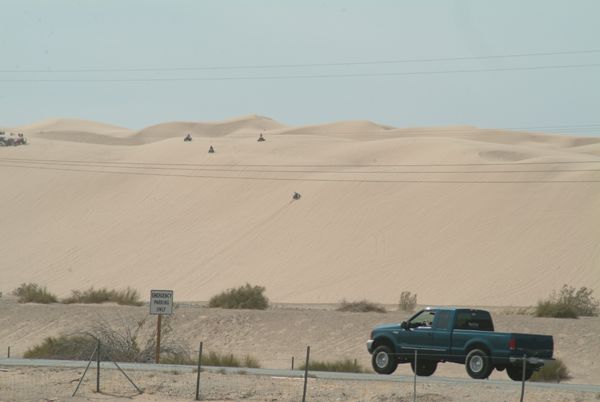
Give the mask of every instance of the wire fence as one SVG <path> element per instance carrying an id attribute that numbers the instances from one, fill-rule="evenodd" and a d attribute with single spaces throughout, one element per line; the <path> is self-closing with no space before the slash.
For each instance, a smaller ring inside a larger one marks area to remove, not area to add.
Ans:
<path id="1" fill-rule="evenodd" d="M 119 398 L 130 398 L 143 393 L 170 400 L 212 400 L 217 399 L 267 401 L 327 401 L 336 400 L 359 401 L 448 401 L 452 400 L 471 401 L 524 401 L 529 393 L 536 399 L 557 401 L 572 400 L 562 390 L 548 391 L 539 387 L 527 387 L 525 381 L 483 381 L 429 377 L 427 370 L 434 356 L 418 351 L 398 355 L 391 353 L 388 358 L 410 362 L 414 375 L 377 375 L 361 366 L 354 359 L 348 359 L 360 373 L 325 372 L 312 366 L 319 361 L 319 353 L 307 348 L 294 347 L 279 353 L 282 357 L 260 362 L 260 368 L 206 366 L 208 346 L 201 342 L 194 356 L 195 361 L 180 365 L 136 363 L 119 363 L 94 349 L 88 361 L 51 361 L 47 367 L 29 366 L 22 359 L 8 358 L 0 359 L 0 401 L 32 401 L 62 399 L 85 400 L 94 395 L 102 394 Z M 525 356 L 515 358 L 514 367 L 520 368 L 523 380 L 531 367 L 540 363 Z M 471 362 L 466 354 L 467 365 L 472 364 L 471 370 L 477 370 L 480 364 L 485 364 L 485 357 Z M 241 356 L 242 350 L 220 350 L 221 355 Z M 375 355 L 373 359 L 379 367 L 386 367 L 385 357 Z M 421 375 L 414 374 L 415 368 Z"/>

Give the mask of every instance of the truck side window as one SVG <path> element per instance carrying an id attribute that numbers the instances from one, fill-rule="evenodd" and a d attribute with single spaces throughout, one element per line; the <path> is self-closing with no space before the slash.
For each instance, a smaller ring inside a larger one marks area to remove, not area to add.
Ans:
<path id="1" fill-rule="evenodd" d="M 441 310 L 436 313 L 435 318 L 433 322 L 433 328 L 440 329 L 449 329 L 450 325 L 450 321 L 451 313 L 450 311 Z"/>
<path id="2" fill-rule="evenodd" d="M 427 310 L 422 312 L 415 317 L 410 320 L 409 325 L 410 328 L 425 327 L 431 327 L 434 320 L 435 312 L 430 310 Z"/>

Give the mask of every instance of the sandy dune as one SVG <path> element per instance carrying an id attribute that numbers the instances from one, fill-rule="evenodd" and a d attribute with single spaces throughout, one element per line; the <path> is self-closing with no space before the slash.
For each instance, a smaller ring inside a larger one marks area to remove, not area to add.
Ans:
<path id="1" fill-rule="evenodd" d="M 176 300 L 205 300 L 221 290 L 248 282 L 266 286 L 268 296 L 276 302 L 329 303 L 364 297 L 381 303 L 396 303 L 403 289 L 418 293 L 419 303 L 461 305 L 531 305 L 563 284 L 591 287 L 600 296 L 600 173 L 589 170 L 600 169 L 600 139 L 459 127 L 398 129 L 360 121 L 291 128 L 261 116 L 247 116 L 222 122 L 202 123 L 169 122 L 137 131 L 91 122 L 58 119 L 17 128 L 27 134 L 30 146 L 0 148 L 0 202 L 5 212 L 0 215 L 0 291 L 7 293 L 22 282 L 35 281 L 66 297 L 72 288 L 133 286 L 146 296 L 151 288 L 174 289 Z M 190 144 L 181 140 L 188 131 L 195 137 Z M 268 140 L 262 144 L 255 141 L 261 131 Z M 295 190 L 303 195 L 300 201 L 290 199 Z M 216 154 L 206 153 L 210 144 L 216 148 Z"/>

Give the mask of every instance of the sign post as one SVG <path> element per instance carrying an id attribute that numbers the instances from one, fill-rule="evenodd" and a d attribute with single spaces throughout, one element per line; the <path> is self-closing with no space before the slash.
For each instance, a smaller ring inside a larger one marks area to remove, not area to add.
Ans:
<path id="1" fill-rule="evenodd" d="M 173 308 L 173 290 L 151 290 L 150 303 L 150 315 L 158 315 L 157 320 L 157 335 L 156 348 L 155 361 L 158 365 L 160 361 L 160 348 L 162 315 L 171 315 Z"/>

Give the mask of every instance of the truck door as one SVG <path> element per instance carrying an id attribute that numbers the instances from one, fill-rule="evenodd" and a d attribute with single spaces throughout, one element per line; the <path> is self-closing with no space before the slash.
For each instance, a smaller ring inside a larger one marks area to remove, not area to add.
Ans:
<path id="1" fill-rule="evenodd" d="M 433 335 L 432 330 L 432 326 L 436 312 L 433 310 L 424 310 L 408 321 L 408 330 L 400 332 L 400 336 L 399 343 L 404 353 L 412 354 L 414 350 L 417 350 L 419 354 L 428 355 L 433 351 L 433 345 L 432 341 Z"/>

